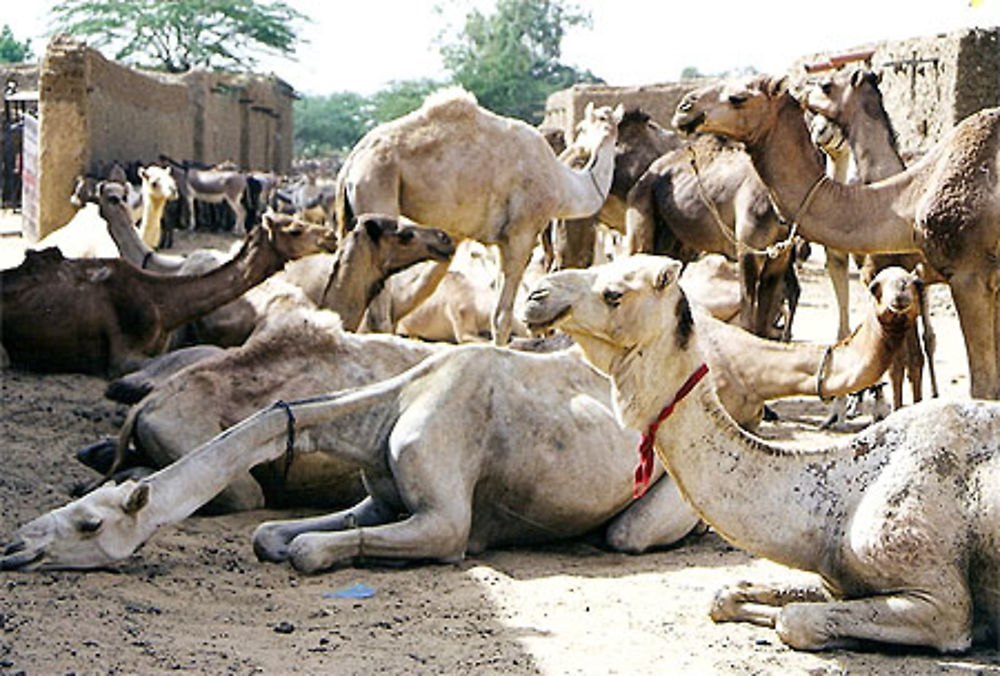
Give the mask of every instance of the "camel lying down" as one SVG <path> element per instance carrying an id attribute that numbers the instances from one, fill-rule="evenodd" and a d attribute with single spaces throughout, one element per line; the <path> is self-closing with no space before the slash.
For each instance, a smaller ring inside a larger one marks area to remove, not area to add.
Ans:
<path id="1" fill-rule="evenodd" d="M 608 380 L 585 364 L 573 350 L 539 355 L 475 345 L 446 349 L 396 377 L 363 387 L 269 407 L 250 416 L 178 461 L 139 482 L 110 483 L 21 527 L 0 563 L 1 569 L 93 568 L 126 558 L 161 527 L 183 520 L 253 466 L 287 458 L 293 467 L 303 455 L 324 453 L 358 465 L 370 495 L 350 509 L 318 518 L 262 523 L 252 540 L 259 559 L 290 562 L 299 571 L 314 572 L 366 559 L 454 561 L 492 546 L 543 542 L 580 535 L 606 525 L 609 546 L 631 552 L 679 540 L 699 522 L 660 468 L 654 489 L 637 501 L 632 496 L 634 433 L 619 427 L 610 408 Z"/>
<path id="2" fill-rule="evenodd" d="M 692 318 L 686 297 L 675 282 L 680 264 L 660 257 L 635 256 L 589 270 L 560 272 L 545 277 L 530 295 L 524 312 L 527 323 L 536 329 L 559 326 L 575 338 L 590 362 L 613 378 L 616 407 L 623 424 L 649 433 L 648 460 L 652 460 L 653 446 L 681 490 L 704 520 L 733 544 L 770 560 L 819 574 L 823 584 L 803 587 L 740 584 L 719 592 L 711 611 L 715 621 L 748 621 L 775 628 L 782 640 L 794 648 L 816 650 L 855 644 L 859 640 L 929 646 L 943 652 L 965 651 L 982 629 L 997 638 L 1000 619 L 1000 404 L 980 401 L 925 402 L 900 411 L 841 443 L 807 452 L 773 445 L 740 430 L 725 412 L 704 375 L 700 325 Z"/>

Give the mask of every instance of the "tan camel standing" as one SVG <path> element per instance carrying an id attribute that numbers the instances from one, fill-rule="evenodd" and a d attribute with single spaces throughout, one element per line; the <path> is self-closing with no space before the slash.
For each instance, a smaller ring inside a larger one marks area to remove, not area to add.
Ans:
<path id="1" fill-rule="evenodd" d="M 996 172 L 1000 109 L 986 109 L 966 118 L 916 164 L 903 173 L 871 185 L 842 186 L 827 179 L 797 101 L 790 95 L 783 80 L 760 77 L 693 90 L 680 102 L 673 124 L 684 131 L 722 134 L 743 141 L 761 178 L 770 188 L 780 212 L 799 224 L 799 231 L 808 239 L 856 253 L 920 252 L 949 283 L 959 316 L 968 354 L 972 397 L 1000 399 L 1000 277 L 998 240 L 1000 225 Z"/>
<path id="2" fill-rule="evenodd" d="M 681 264 L 659 257 L 635 256 L 584 271 L 562 271 L 546 277 L 531 294 L 524 319 L 536 328 L 559 326 L 574 337 L 591 363 L 612 378 L 616 410 L 623 424 L 646 433 L 640 449 L 643 466 L 652 462 L 654 450 L 698 514 L 724 538 L 753 554 L 819 575 L 823 584 L 770 586 L 743 584 L 723 590 L 716 598 L 711 615 L 717 621 L 738 620 L 774 627 L 782 641 L 797 649 L 818 650 L 851 646 L 863 640 L 930 647 L 946 653 L 968 650 L 976 630 L 995 634 L 1000 624 L 1000 495 L 995 478 L 1000 470 L 1000 405 L 993 402 L 925 402 L 903 410 L 839 444 L 806 451 L 775 446 L 736 428 L 705 380 L 700 328 L 675 280 Z"/>
<path id="3" fill-rule="evenodd" d="M 140 224 L 140 237 L 146 245 L 154 249 L 159 247 L 162 234 L 162 218 L 167 202 L 178 198 L 178 188 L 168 169 L 152 165 L 152 166 L 140 168 L 139 173 L 141 179 L 142 213 Z"/>
<path id="4" fill-rule="evenodd" d="M 515 294 L 540 232 L 555 218 L 575 218 L 595 214 L 604 203 L 612 181 L 617 126 L 624 110 L 587 107 L 576 142 L 591 152 L 592 161 L 585 170 L 573 170 L 561 163 L 537 129 L 515 119 L 501 117 L 479 107 L 471 93 L 453 89 L 430 96 L 419 110 L 373 129 L 354 147 L 339 172 L 336 211 L 339 233 L 352 229 L 356 215 L 367 212 L 406 216 L 417 222 L 438 227 L 459 238 L 469 238 L 498 246 L 500 257 L 499 293 L 491 330 L 497 344 L 505 344 L 509 338 Z"/>
<path id="5" fill-rule="evenodd" d="M 618 424 L 611 409 L 609 382 L 572 350 L 536 355 L 488 345 L 471 345 L 445 349 L 397 376 L 367 385 L 266 408 L 231 426 L 174 463 L 137 483 L 109 484 L 22 527 L 0 561 L 0 569 L 94 568 L 125 559 L 161 527 L 181 521 L 255 466 L 286 462 L 291 448 L 291 469 L 309 455 L 324 455 L 362 470 L 369 496 L 351 508 L 325 516 L 260 524 L 254 534 L 253 548 L 261 560 L 290 562 L 298 571 L 313 572 L 370 560 L 454 562 L 492 547 L 551 542 L 602 529 L 606 543 L 617 550 L 639 553 L 650 546 L 675 542 L 698 525 L 697 517 L 659 466 L 654 471 L 655 486 L 638 501 L 633 497 L 630 452 L 639 437 Z M 399 344 L 403 340 L 380 335 L 377 340 Z M 354 336 L 350 340 L 369 343 L 377 338 Z M 358 371 L 364 362 L 343 365 Z M 269 368 L 266 354 L 259 368 Z"/>
<path id="6" fill-rule="evenodd" d="M 794 249 L 788 246 L 778 255 L 759 253 L 789 235 L 788 225 L 780 223 L 772 207 L 766 188 L 757 176 L 747 155 L 732 143 L 712 136 L 705 136 L 656 160 L 628 193 L 626 219 L 626 247 L 629 252 L 664 253 L 687 262 L 702 252 L 720 253 L 739 263 L 741 271 L 741 298 L 740 325 L 758 335 L 790 339 L 791 323 L 799 292 L 794 266 Z M 789 320 L 780 332 L 773 330 L 787 296 Z M 693 157 L 698 170 L 691 166 Z"/>
<path id="7" fill-rule="evenodd" d="M 201 276 L 172 276 L 146 272 L 120 259 L 64 259 L 56 248 L 30 253 L 19 267 L 0 271 L 0 302 L 4 315 L 0 330 L 0 339 L 13 366 L 42 371 L 68 371 L 115 375 L 137 367 L 146 359 L 162 352 L 172 330 L 226 303 L 281 269 L 287 261 L 301 254 L 299 236 L 288 237 L 280 230 L 263 226 L 249 235 L 239 253 L 226 264 Z"/>
<path id="8" fill-rule="evenodd" d="M 878 75 L 871 72 L 855 70 L 836 74 L 807 87 L 803 101 L 807 108 L 817 114 L 819 120 L 828 119 L 845 131 L 849 150 L 837 153 L 833 163 L 842 167 L 853 159 L 860 179 L 865 183 L 873 183 L 904 171 L 905 167 L 895 143 L 895 133 L 883 104 Z M 913 403 L 921 401 L 925 351 L 933 396 L 938 396 L 933 360 L 935 337 L 925 298 L 921 298 L 924 338 L 922 342 L 916 325 L 908 337 L 906 350 L 901 353 L 890 369 L 894 409 L 902 407 L 904 374 L 909 377 Z M 900 266 L 911 270 L 922 264 L 925 270 L 930 266 L 920 254 L 869 254 L 861 266 L 862 281 L 868 284 L 878 271 L 890 266 Z M 930 275 L 936 281 L 944 281 L 931 270 Z M 838 175 L 835 180 L 846 182 Z"/>

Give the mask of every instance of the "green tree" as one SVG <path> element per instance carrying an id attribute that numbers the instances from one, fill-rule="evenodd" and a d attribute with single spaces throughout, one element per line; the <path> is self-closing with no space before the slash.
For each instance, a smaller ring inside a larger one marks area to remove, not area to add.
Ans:
<path id="1" fill-rule="evenodd" d="M 420 107 L 427 95 L 445 85 L 431 79 L 417 79 L 411 80 L 393 81 L 385 88 L 373 94 L 370 100 L 371 104 L 371 125 L 388 121 L 406 114 Z"/>
<path id="2" fill-rule="evenodd" d="M 294 133 L 295 149 L 297 156 L 314 157 L 326 155 L 351 148 L 361 137 L 370 126 L 371 112 L 371 105 L 365 97 L 353 92 L 341 92 L 326 96 L 307 96 L 295 102 L 294 107 L 295 128 Z"/>
<path id="3" fill-rule="evenodd" d="M 519 118 L 537 124 L 541 119 L 546 98 L 550 93 L 582 81 L 601 81 L 588 71 L 580 71 L 561 62 L 561 45 L 568 29 L 578 26 L 590 26 L 590 15 L 560 0 L 498 0 L 493 14 L 487 15 L 475 9 L 466 15 L 464 25 L 457 35 L 440 37 L 442 58 L 454 81 L 475 94 L 482 105 L 498 113 Z"/>
<path id="4" fill-rule="evenodd" d="M 291 23 L 306 17 L 280 0 L 265 3 L 254 0 L 62 0 L 53 7 L 53 28 L 85 37 L 96 47 L 113 47 L 115 59 L 141 66 L 164 69 L 171 72 L 184 72 L 196 66 L 252 69 L 256 63 L 255 53 L 275 52 L 286 55 L 293 55 L 297 39 Z"/>
<path id="5" fill-rule="evenodd" d="M 19 63 L 27 61 L 34 57 L 30 48 L 30 40 L 26 40 L 22 43 L 16 40 L 10 27 L 7 23 L 3 27 L 0 31 L 0 62 L 7 63 Z"/>

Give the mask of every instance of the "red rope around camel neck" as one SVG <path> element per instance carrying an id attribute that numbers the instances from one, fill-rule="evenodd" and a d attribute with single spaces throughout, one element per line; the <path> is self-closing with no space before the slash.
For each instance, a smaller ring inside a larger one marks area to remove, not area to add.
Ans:
<path id="1" fill-rule="evenodd" d="M 672 401 L 663 408 L 657 417 L 648 427 L 646 431 L 642 436 L 638 451 L 640 457 L 638 465 L 635 470 L 635 474 L 633 494 L 634 498 L 640 498 L 647 490 L 653 473 L 654 465 L 654 447 L 655 439 L 658 428 L 663 421 L 670 416 L 679 402 L 686 397 L 707 373 L 709 369 L 706 363 L 702 363 L 690 376 L 677 392 Z"/>

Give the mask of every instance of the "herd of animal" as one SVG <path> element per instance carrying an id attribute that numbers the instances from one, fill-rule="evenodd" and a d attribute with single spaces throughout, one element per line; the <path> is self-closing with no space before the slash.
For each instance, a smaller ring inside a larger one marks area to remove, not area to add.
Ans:
<path id="1" fill-rule="evenodd" d="M 104 567 L 132 556 L 156 531 L 192 515 L 294 505 L 337 509 L 325 516 L 262 523 L 252 535 L 257 558 L 311 573 L 371 560 L 454 561 L 491 547 L 545 542 L 603 529 L 608 548 L 634 553 L 677 542 L 707 526 L 746 551 L 820 576 L 815 587 L 736 584 L 717 593 L 710 617 L 770 626 L 792 648 L 818 650 L 873 641 L 964 652 L 978 639 L 1000 643 L 1000 406 L 1000 290 L 1000 108 L 973 113 L 909 169 L 901 161 L 873 73 L 841 72 L 791 88 L 786 80 L 761 76 L 696 88 L 679 103 L 669 131 L 640 111 L 588 106 L 576 135 L 561 150 L 528 124 L 493 114 L 460 89 L 436 93 L 416 111 L 372 130 L 355 146 L 319 203 L 300 198 L 298 217 L 267 211 L 259 224 L 243 210 L 238 172 L 170 164 L 143 168 L 138 192 L 121 176 L 77 184 L 78 218 L 38 244 L 18 267 L 0 271 L 1 355 L 15 369 L 89 372 L 110 378 L 107 396 L 132 405 L 120 435 L 77 453 L 100 474 L 88 493 L 20 527 L 0 558 L 2 571 Z M 753 436 L 771 400 L 794 395 L 836 399 L 829 422 L 844 418 L 843 397 L 874 385 L 889 371 L 896 413 L 824 449 L 791 450 Z M 947 283 L 955 302 L 968 353 L 972 400 L 921 402 L 924 366 L 933 367 L 933 338 L 924 290 L 928 283 Z M 157 251 L 165 203 L 177 197 L 228 203 L 244 241 L 233 253 L 202 251 L 183 257 Z M 794 267 L 808 241 L 823 246 L 838 304 L 837 341 L 828 345 L 789 341 L 799 290 Z M 856 255 L 870 304 L 855 331 L 848 329 L 847 261 Z M 322 201 L 324 224 L 299 217 Z M 913 406 L 902 408 L 904 377 L 911 379 Z M 618 251 L 609 256 L 600 241 L 618 238 Z"/>

